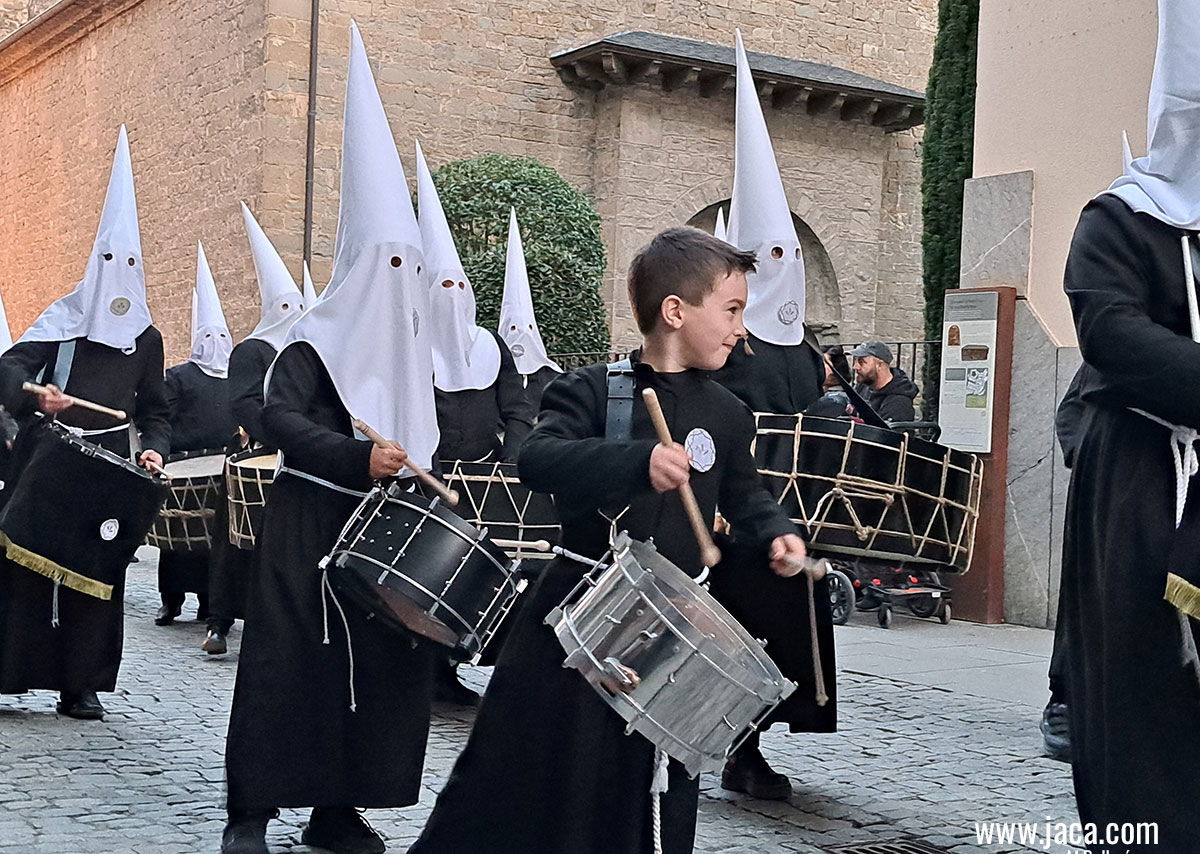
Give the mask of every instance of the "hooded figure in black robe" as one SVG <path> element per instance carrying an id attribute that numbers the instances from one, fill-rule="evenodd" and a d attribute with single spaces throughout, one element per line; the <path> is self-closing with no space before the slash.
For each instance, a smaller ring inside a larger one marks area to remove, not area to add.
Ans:
<path id="1" fill-rule="evenodd" d="M 293 324 L 267 376 L 262 419 L 266 441 L 281 450 L 280 471 L 271 488 L 249 600 L 226 749 L 229 820 L 222 839 L 222 854 L 265 854 L 265 828 L 276 807 L 314 807 L 300 841 L 312 847 L 382 853 L 385 843 L 361 818 L 355 808 L 402 807 L 418 801 L 430 712 L 432 645 L 393 628 L 334 592 L 321 566 L 375 477 L 395 476 L 406 460 L 398 447 L 377 447 L 354 432 L 355 418 L 403 446 L 412 464 L 428 469 L 438 442 L 433 395 L 428 297 L 420 238 L 403 171 L 357 27 L 352 24 L 343 134 L 340 206 L 333 275 L 322 297 Z"/>
<path id="2" fill-rule="evenodd" d="M 563 557 L 549 563 L 518 614 L 482 702 L 471 737 L 411 854 L 457 854 L 486 851 L 490 854 L 597 854 L 651 852 L 651 786 L 655 746 L 638 734 L 625 735 L 625 721 L 596 695 L 580 672 L 562 667 L 565 654 L 545 616 L 561 602 L 589 568 Z M 635 388 L 631 439 L 606 439 L 606 366 L 591 366 L 565 375 L 547 389 L 537 427 L 523 445 L 518 465 L 522 479 L 532 490 L 553 493 L 563 527 L 562 546 L 596 560 L 609 548 L 610 523 L 600 512 L 621 516 L 618 525 L 636 539 L 652 539 L 660 553 L 694 578 L 703 569 L 699 551 L 677 492 L 655 493 L 648 480 L 650 457 L 657 441 L 640 393 L 645 387 L 656 390 L 673 436 L 680 441 L 697 427 L 708 431 L 715 446 L 715 465 L 706 472 L 691 471 L 691 482 L 703 515 L 711 519 L 718 502 L 749 539 L 761 543 L 796 531 L 762 487 L 749 452 L 754 419 L 742 404 L 699 371 L 659 374 L 635 358 Z M 687 854 L 693 847 L 699 785 L 673 759 L 669 765 L 669 789 L 662 797 L 662 841 L 665 854 Z"/>
<path id="3" fill-rule="evenodd" d="M 235 444 L 236 427 L 229 400 L 228 367 L 232 342 L 215 284 L 201 244 L 198 248 L 197 285 L 193 293 L 192 320 L 193 331 L 192 348 L 188 361 L 167 370 L 165 380 L 166 394 L 171 413 L 171 458 L 224 453 L 227 447 Z M 196 619 L 207 619 L 210 551 L 207 547 L 185 551 L 162 550 L 159 557 L 158 582 L 162 605 L 154 621 L 159 625 L 168 625 L 180 614 L 187 592 L 196 593 L 199 604 Z M 227 519 L 218 511 L 226 502 L 221 472 L 221 485 L 209 530 L 215 541 L 227 536 Z"/>
<path id="4" fill-rule="evenodd" d="M 1200 1 L 1160 0 L 1158 53 L 1150 99 L 1147 156 L 1131 162 L 1110 190 L 1085 206 L 1073 239 L 1064 279 L 1084 362 L 1079 379 L 1083 411 L 1077 436 L 1065 527 L 1059 633 L 1065 631 L 1071 745 L 1076 798 L 1083 823 L 1156 823 L 1156 838 L 1108 846 L 1101 837 L 1092 851 L 1185 852 L 1196 851 L 1196 806 L 1200 799 L 1200 660 L 1196 657 L 1200 611 L 1200 502 L 1194 494 L 1200 409 L 1200 330 L 1196 275 L 1200 263 Z"/>
<path id="5" fill-rule="evenodd" d="M 821 397 L 826 374 L 823 356 L 804 339 L 805 276 L 803 258 L 739 34 L 737 41 L 737 115 L 734 189 L 727 239 L 735 247 L 756 252 L 759 268 L 746 276 L 750 300 L 744 317 L 749 337 L 736 345 L 724 367 L 712 376 L 755 412 L 799 414 Z M 762 546 L 733 523 L 731 541 L 722 543 L 724 559 L 713 571 L 710 591 L 755 637 L 767 640 L 766 651 L 784 675 L 800 687 L 775 710 L 768 723 L 787 723 L 791 731 L 830 732 L 836 729 L 836 675 L 828 581 L 822 578 L 813 588 L 827 704 L 817 706 L 810 631 L 808 584 L 802 576 L 784 578 L 772 573 Z M 722 776 L 722 787 L 769 799 L 784 799 L 792 793 L 788 777 L 771 769 L 759 748 L 759 732 L 753 733 L 730 759 Z M 732 522 L 723 502 L 719 511 Z"/>
<path id="6" fill-rule="evenodd" d="M 151 321 L 147 305 L 128 139 L 122 126 L 96 240 L 83 278 L 74 291 L 48 307 L 17 344 L 0 356 L 0 400 L 21 424 L 4 498 L 10 498 L 21 481 L 22 470 L 45 435 L 37 409 L 45 398 L 21 390 L 25 381 L 56 385 L 63 393 L 126 412 L 139 434 L 140 451 L 132 448 L 129 424 L 114 423 L 113 417 L 73 406 L 59 412 L 56 420 L 82 431 L 86 439 L 120 456 L 162 462 L 170 446 L 169 414 L 164 392 L 162 337 Z M 60 712 L 74 717 L 101 718 L 105 712 L 94 694 L 114 690 L 123 648 L 123 578 L 106 601 L 61 585 L 57 598 L 58 627 L 51 625 L 56 585 L 49 579 L 6 558 L 0 561 L 0 693 L 19 693 L 38 688 L 61 691 Z"/>

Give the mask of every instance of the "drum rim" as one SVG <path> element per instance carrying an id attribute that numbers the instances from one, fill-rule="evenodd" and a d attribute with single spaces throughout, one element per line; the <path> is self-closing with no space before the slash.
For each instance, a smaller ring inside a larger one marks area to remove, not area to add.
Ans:
<path id="1" fill-rule="evenodd" d="M 162 479 L 133 462 L 108 450 L 84 437 L 75 435 L 65 426 L 56 421 L 43 422 L 43 428 L 52 436 L 86 456 L 100 459 L 107 463 L 114 464 L 151 482 L 162 483 Z"/>
<path id="2" fill-rule="evenodd" d="M 415 495 L 415 493 L 402 493 L 398 495 L 391 495 L 382 489 L 378 489 L 384 501 L 402 504 L 431 518 L 470 544 L 484 547 L 483 551 L 496 566 L 507 575 L 511 573 L 512 560 L 500 561 L 495 554 L 503 555 L 507 560 L 507 554 L 493 543 L 487 536 L 487 528 L 479 529 L 455 513 L 439 501 L 435 506 L 433 502 L 437 499 L 426 499 L 431 503 L 423 506 L 418 503 L 405 500 L 407 496 Z M 369 493 L 360 508 L 372 497 Z M 470 530 L 463 530 L 460 525 Z M 473 530 L 476 536 L 470 535 Z"/>

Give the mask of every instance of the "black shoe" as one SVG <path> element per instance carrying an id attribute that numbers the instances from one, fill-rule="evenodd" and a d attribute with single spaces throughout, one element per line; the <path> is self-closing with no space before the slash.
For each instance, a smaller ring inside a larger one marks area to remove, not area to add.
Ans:
<path id="1" fill-rule="evenodd" d="M 222 836 L 221 854 L 269 854 L 265 841 L 265 834 L 268 821 L 277 814 L 277 811 L 230 815 Z"/>
<path id="2" fill-rule="evenodd" d="M 727 790 L 746 793 L 752 797 L 765 800 L 785 800 L 793 793 L 790 781 L 786 775 L 773 771 L 759 750 L 741 748 L 727 762 L 722 774 L 721 787 Z"/>
<path id="3" fill-rule="evenodd" d="M 375 832 L 355 808 L 314 808 L 308 824 L 302 832 L 301 844 L 342 854 L 383 854 L 387 848 L 380 835 Z"/>
<path id="4" fill-rule="evenodd" d="M 182 610 L 182 605 L 164 604 L 157 610 L 154 622 L 156 626 L 168 626 L 173 624 L 175 618 L 180 617 Z"/>
<path id="5" fill-rule="evenodd" d="M 1043 742 L 1044 754 L 1051 759 L 1070 763 L 1072 759 L 1068 712 L 1068 708 L 1065 703 L 1057 702 L 1052 698 L 1043 711 L 1042 719 L 1039 727 L 1043 735 Z"/>
<path id="6" fill-rule="evenodd" d="M 59 714 L 79 720 L 103 720 L 105 711 L 95 692 L 85 692 L 79 693 L 61 692 L 57 708 Z"/>
<path id="7" fill-rule="evenodd" d="M 196 620 L 207 622 L 210 614 L 207 595 L 201 595 L 197 594 L 198 604 L 196 615 Z"/>
<path id="8" fill-rule="evenodd" d="M 434 701 L 469 707 L 477 707 L 480 701 L 480 695 L 460 682 L 458 678 L 455 666 L 448 663 L 435 665 L 434 686 Z"/>
<path id="9" fill-rule="evenodd" d="M 215 629 L 209 629 L 205 640 L 202 645 L 202 649 L 207 653 L 211 655 L 218 655 L 227 653 L 228 650 L 226 637 L 223 633 Z"/>

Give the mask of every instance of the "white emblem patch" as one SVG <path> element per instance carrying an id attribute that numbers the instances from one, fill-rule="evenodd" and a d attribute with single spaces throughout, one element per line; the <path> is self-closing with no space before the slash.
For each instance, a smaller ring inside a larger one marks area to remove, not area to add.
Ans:
<path id="1" fill-rule="evenodd" d="M 799 305 L 794 301 L 789 301 L 778 308 L 778 317 L 781 323 L 785 325 L 790 325 L 796 322 L 799 318 Z"/>
<path id="2" fill-rule="evenodd" d="M 113 517 L 104 521 L 100 527 L 100 536 L 105 541 L 112 541 L 119 534 L 119 521 Z"/>
<path id="3" fill-rule="evenodd" d="M 714 440 L 707 430 L 700 428 L 694 428 L 686 437 L 684 447 L 691 458 L 691 466 L 697 471 L 702 473 L 707 472 L 715 465 L 717 455 Z"/>

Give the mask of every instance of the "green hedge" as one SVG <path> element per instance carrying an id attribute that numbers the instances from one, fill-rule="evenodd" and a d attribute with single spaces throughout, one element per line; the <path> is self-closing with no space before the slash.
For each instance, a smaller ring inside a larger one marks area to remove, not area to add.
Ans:
<path id="1" fill-rule="evenodd" d="M 600 217 L 588 199 L 549 167 L 532 158 L 488 154 L 447 164 L 432 175 L 459 253 L 477 297 L 479 325 L 493 329 L 497 327 L 503 290 L 510 206 L 516 208 L 523 241 L 536 316 L 542 337 L 549 353 L 606 351 L 609 346 L 609 332 L 600 288 L 606 264 L 604 247 L 600 235 Z"/>
<path id="2" fill-rule="evenodd" d="M 923 254 L 926 340 L 941 340 L 945 291 L 958 287 L 960 266 L 963 186 L 972 173 L 976 80 L 976 65 L 979 0 L 939 0 L 938 31 L 926 94 L 925 132 L 923 142 Z M 926 363 L 926 415 L 936 412 L 940 367 L 940 352 Z"/>

